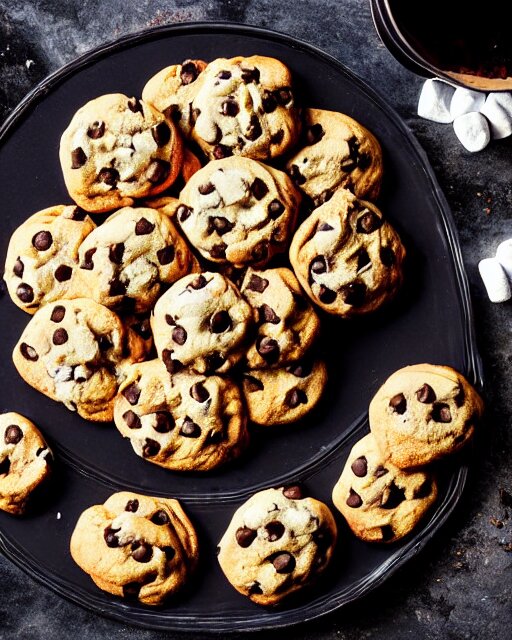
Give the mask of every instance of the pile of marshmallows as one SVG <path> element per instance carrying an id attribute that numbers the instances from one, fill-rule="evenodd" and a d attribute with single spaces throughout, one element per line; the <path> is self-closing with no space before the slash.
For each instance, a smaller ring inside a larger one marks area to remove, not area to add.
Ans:
<path id="1" fill-rule="evenodd" d="M 494 92 L 486 93 L 461 87 L 457 88 L 442 80 L 435 78 L 425 81 L 421 91 L 418 106 L 418 116 L 440 123 L 453 123 L 454 132 L 461 143 L 469 152 L 478 152 L 485 148 L 491 139 L 500 139 L 505 138 L 512 134 L 512 92 Z"/>
<path id="2" fill-rule="evenodd" d="M 487 291 L 490 301 L 497 303 L 508 301 L 512 296 L 512 292 L 511 288 L 512 282 L 512 239 L 507 239 L 498 246 L 495 257 L 491 258 L 485 258 L 478 263 L 479 271 Z"/>

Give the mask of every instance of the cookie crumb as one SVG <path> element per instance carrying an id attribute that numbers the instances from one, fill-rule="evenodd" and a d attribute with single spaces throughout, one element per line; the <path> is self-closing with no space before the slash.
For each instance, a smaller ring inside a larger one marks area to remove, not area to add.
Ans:
<path id="1" fill-rule="evenodd" d="M 31 66 L 35 64 L 35 61 L 31 59 L 27 59 L 25 63 L 26 68 L 29 69 L 30 69 Z"/>
<path id="2" fill-rule="evenodd" d="M 60 520 L 62 516 L 61 517 L 61 512 L 57 512 L 56 519 L 59 520 Z"/>
<path id="3" fill-rule="evenodd" d="M 491 517 L 490 520 L 490 524 L 491 524 L 497 528 L 500 529 L 504 526 L 502 521 L 494 517 Z"/>

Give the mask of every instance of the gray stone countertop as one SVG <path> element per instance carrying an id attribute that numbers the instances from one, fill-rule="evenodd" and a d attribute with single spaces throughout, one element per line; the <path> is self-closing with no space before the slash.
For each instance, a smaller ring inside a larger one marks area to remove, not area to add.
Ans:
<path id="1" fill-rule="evenodd" d="M 463 499 L 453 516 L 422 553 L 365 600 L 313 623 L 288 631 L 266 632 L 264 638 L 329 639 L 359 640 L 363 638 L 470 638 L 487 639 L 508 638 L 512 627 L 512 509 L 505 504 L 512 489 L 511 453 L 512 345 L 511 303 L 491 304 L 476 269 L 480 259 L 494 255 L 498 243 L 512 235 L 512 137 L 491 143 L 484 151 L 472 155 L 459 144 L 451 126 L 425 121 L 415 114 L 422 78 L 404 69 L 381 43 L 373 25 L 369 2 L 361 0 L 307 0 L 290 3 L 279 0 L 214 1 L 150 0 L 0 0 L 0 122 L 39 80 L 77 56 L 109 40 L 151 26 L 174 22 L 227 20 L 267 27 L 304 39 L 332 54 L 382 94 L 409 126 L 425 150 L 452 209 L 457 226 L 472 293 L 478 342 L 485 369 L 487 410 L 482 448 Z M 32 580 L 5 558 L 0 556 L 0 635 L 1 639 L 78 638 L 89 640 L 104 638 L 143 640 L 180 637 L 126 626 L 94 614 L 64 600 Z"/>

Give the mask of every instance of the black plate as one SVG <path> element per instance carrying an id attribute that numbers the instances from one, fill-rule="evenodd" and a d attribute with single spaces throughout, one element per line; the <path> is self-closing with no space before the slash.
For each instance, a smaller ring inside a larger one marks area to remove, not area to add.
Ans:
<path id="1" fill-rule="evenodd" d="M 385 153 L 385 182 L 379 205 L 401 234 L 410 254 L 407 282 L 401 295 L 385 312 L 355 323 L 324 318 L 320 347 L 327 355 L 331 381 L 320 407 L 303 424 L 255 432 L 249 454 L 229 468 L 204 475 L 170 473 L 138 458 L 113 426 L 89 424 L 24 384 L 11 363 L 11 351 L 29 318 L 5 296 L 0 303 L 0 398 L 0 411 L 16 410 L 37 422 L 53 446 L 59 462 L 53 485 L 31 514 L 19 520 L 0 512 L 0 545 L 9 558 L 30 574 L 63 596 L 94 611 L 141 626 L 173 630 L 220 631 L 251 630 L 295 624 L 325 614 L 367 594 L 422 548 L 453 510 L 463 490 L 468 468 L 461 460 L 442 473 L 440 497 L 434 510 L 413 536 L 393 546 L 371 546 L 355 539 L 339 520 L 341 536 L 331 572 L 314 590 L 275 610 L 264 610 L 237 593 L 226 581 L 216 562 L 215 547 L 236 508 L 257 489 L 302 479 L 312 494 L 332 506 L 330 494 L 353 443 L 368 431 L 367 408 L 372 395 L 393 370 L 410 363 L 430 362 L 451 365 L 467 375 L 474 383 L 481 384 L 481 369 L 474 339 L 468 287 L 452 217 L 423 151 L 396 114 L 378 94 L 333 58 L 303 42 L 264 29 L 224 24 L 189 24 L 159 28 L 122 39 L 86 55 L 57 72 L 26 97 L 0 131 L 0 173 L 3 182 L 0 260 L 4 259 L 9 238 L 14 229 L 33 212 L 54 204 L 69 203 L 58 161 L 59 137 L 78 107 L 98 95 L 113 92 L 139 96 L 146 80 L 162 67 L 189 58 L 212 58 L 256 53 L 278 57 L 291 68 L 307 105 L 341 111 L 353 116 L 376 134 Z M 179 498 L 196 525 L 201 539 L 202 564 L 191 590 L 166 608 L 157 609 L 126 603 L 103 592 L 73 563 L 68 550 L 68 541 L 79 514 L 90 505 L 102 502 L 115 490 L 128 489 Z"/>

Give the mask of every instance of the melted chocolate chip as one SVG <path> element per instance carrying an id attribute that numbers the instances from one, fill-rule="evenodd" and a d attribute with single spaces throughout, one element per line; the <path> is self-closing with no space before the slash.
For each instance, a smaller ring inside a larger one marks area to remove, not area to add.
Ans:
<path id="1" fill-rule="evenodd" d="M 105 122 L 101 121 L 94 121 L 89 127 L 87 131 L 87 135 L 92 139 L 98 139 L 104 136 L 105 130 Z"/>
<path id="2" fill-rule="evenodd" d="M 253 195 L 257 200 L 261 200 L 268 192 L 268 188 L 264 181 L 258 177 L 254 179 L 254 180 L 251 186 L 251 191 Z"/>
<path id="3" fill-rule="evenodd" d="M 20 347 L 20 351 L 21 353 L 24 358 L 30 361 L 37 361 L 39 357 L 35 349 L 26 343 L 21 343 Z"/>
<path id="4" fill-rule="evenodd" d="M 6 456 L 2 462 L 0 462 L 0 476 L 8 474 L 10 469 L 11 463 L 9 458 L 7 457 Z"/>
<path id="5" fill-rule="evenodd" d="M 263 592 L 261 586 L 259 582 L 255 581 L 256 582 L 253 582 L 249 589 L 248 594 L 249 595 L 259 595 L 263 594 Z"/>
<path id="6" fill-rule="evenodd" d="M 198 187 L 198 190 L 201 195 L 207 195 L 211 193 L 215 190 L 215 186 L 210 182 L 206 182 L 208 183 L 203 184 Z"/>
<path id="7" fill-rule="evenodd" d="M 107 546 L 111 548 L 115 548 L 119 546 L 119 540 L 115 534 L 121 530 L 119 529 L 114 529 L 109 526 L 104 529 L 104 539 Z"/>
<path id="8" fill-rule="evenodd" d="M 280 105 L 285 106 L 290 103 L 293 97 L 290 88 L 282 88 L 275 91 L 274 90 L 274 94 L 277 100 Z"/>
<path id="9" fill-rule="evenodd" d="M 437 422 L 443 423 L 447 423 L 451 422 L 452 418 L 449 406 L 447 404 L 437 403 L 433 406 L 432 413 L 432 419 Z"/>
<path id="10" fill-rule="evenodd" d="M 176 326 L 176 322 L 173 317 L 173 316 L 169 314 L 165 314 L 165 319 L 166 323 L 170 326 Z"/>
<path id="11" fill-rule="evenodd" d="M 366 266 L 371 262 L 367 251 L 363 248 L 358 252 L 357 257 L 357 270 L 358 272 Z"/>
<path id="12" fill-rule="evenodd" d="M 25 283 L 21 283 L 16 290 L 16 295 L 22 302 L 27 304 L 32 302 L 34 299 L 34 292 L 31 286 Z"/>
<path id="13" fill-rule="evenodd" d="M 384 525 L 381 527 L 382 539 L 383 541 L 387 542 L 391 541 L 394 537 L 394 533 L 393 529 L 391 525 Z"/>
<path id="14" fill-rule="evenodd" d="M 65 328 L 59 328 L 55 330 L 53 334 L 52 341 L 54 345 L 59 346 L 65 344 L 68 340 L 68 334 Z"/>
<path id="15" fill-rule="evenodd" d="M 312 145 L 315 144 L 321 140 L 325 133 L 321 124 L 317 123 L 312 125 L 306 129 L 306 140 L 308 145 Z"/>
<path id="16" fill-rule="evenodd" d="M 153 457 L 159 453 L 160 449 L 160 445 L 157 441 L 147 438 L 143 447 L 142 452 L 143 457 L 147 458 L 148 457 Z"/>
<path id="17" fill-rule="evenodd" d="M 308 400 L 306 393 L 302 390 L 295 388 L 290 390 L 286 393 L 284 401 L 287 406 L 291 408 L 295 408 L 301 404 L 307 404 Z"/>
<path id="18" fill-rule="evenodd" d="M 270 140 L 271 144 L 276 145 L 277 145 L 281 144 L 284 138 L 284 131 L 283 129 L 279 129 L 276 133 L 272 134 Z"/>
<path id="19" fill-rule="evenodd" d="M 215 159 L 222 159 L 233 155 L 232 149 L 231 148 L 221 144 L 217 144 L 214 148 L 213 151 L 213 155 Z"/>
<path id="20" fill-rule="evenodd" d="M 170 163 L 164 160 L 158 159 L 153 159 L 149 166 L 147 170 L 146 176 L 147 180 L 153 184 L 159 184 L 165 181 L 169 175 L 170 171 Z"/>
<path id="21" fill-rule="evenodd" d="M 241 527 L 237 529 L 235 534 L 235 538 L 239 546 L 243 548 L 246 548 L 250 546 L 256 537 L 257 533 L 256 531 L 251 529 L 247 527 Z"/>
<path id="22" fill-rule="evenodd" d="M 141 390 L 136 382 L 133 382 L 122 391 L 122 394 L 126 399 L 132 406 L 137 404 L 140 398 Z"/>
<path id="23" fill-rule="evenodd" d="M 70 219 L 74 221 L 84 221 L 88 214 L 86 211 L 77 206 L 75 206 Z"/>
<path id="24" fill-rule="evenodd" d="M 259 82 L 260 74 L 259 68 L 255 68 L 251 69 L 242 69 L 242 75 L 241 73 L 242 80 L 246 83 L 255 82 L 255 83 Z"/>
<path id="25" fill-rule="evenodd" d="M 167 524 L 171 521 L 170 520 L 168 513 L 162 509 L 154 513 L 152 517 L 151 518 L 151 522 L 157 525 L 162 526 Z"/>
<path id="26" fill-rule="evenodd" d="M 153 550 L 152 546 L 147 543 L 137 541 L 131 544 L 131 556 L 135 561 L 143 563 L 147 563 L 151 559 L 153 554 Z"/>
<path id="27" fill-rule="evenodd" d="M 300 378 L 304 378 L 311 374 L 312 368 L 312 362 L 301 362 L 299 363 L 295 363 L 289 366 L 286 370 L 293 375 Z"/>
<path id="28" fill-rule="evenodd" d="M 285 531 L 285 527 L 281 522 L 277 521 L 272 521 L 265 526 L 265 528 L 267 533 L 267 537 L 268 541 L 272 542 L 276 541 L 282 537 Z"/>
<path id="29" fill-rule="evenodd" d="M 464 390 L 462 386 L 458 387 L 458 388 L 454 397 L 455 404 L 459 409 L 464 404 L 465 396 Z"/>
<path id="30" fill-rule="evenodd" d="M 174 246 L 170 245 L 157 251 L 156 255 L 158 260 L 161 265 L 165 265 L 169 264 L 174 260 L 175 256 L 175 250 Z"/>
<path id="31" fill-rule="evenodd" d="M 180 73 L 180 77 L 182 84 L 186 85 L 190 84 L 196 80 L 199 74 L 199 70 L 194 62 L 189 60 L 183 62 Z"/>
<path id="32" fill-rule="evenodd" d="M 185 437 L 196 438 L 201 435 L 201 429 L 199 425 L 195 423 L 192 419 L 186 416 L 183 422 L 182 426 L 180 430 L 180 434 Z"/>
<path id="33" fill-rule="evenodd" d="M 171 132 L 169 126 L 165 121 L 162 121 L 152 127 L 151 131 L 153 138 L 156 143 L 158 147 L 162 147 L 166 145 L 169 141 L 171 136 Z"/>
<path id="34" fill-rule="evenodd" d="M 122 282 L 119 278 L 115 277 L 109 283 L 109 295 L 113 297 L 126 294 L 127 288 L 127 283 Z"/>
<path id="35" fill-rule="evenodd" d="M 266 279 L 261 277 L 256 274 L 252 274 L 249 282 L 247 286 L 247 289 L 260 293 L 263 293 L 268 286 L 270 282 Z"/>
<path id="36" fill-rule="evenodd" d="M 396 259 L 394 251 L 389 247 L 382 247 L 380 251 L 380 257 L 381 261 L 385 266 L 390 267 L 394 264 Z"/>
<path id="37" fill-rule="evenodd" d="M 291 573 L 294 569 L 296 565 L 295 559 L 290 553 L 286 552 L 281 552 L 273 557 L 272 563 L 277 573 Z"/>
<path id="38" fill-rule="evenodd" d="M 6 428 L 4 436 L 4 440 L 5 444 L 16 444 L 20 442 L 23 437 L 23 433 L 21 429 L 18 425 L 11 425 Z"/>
<path id="39" fill-rule="evenodd" d="M 232 328 L 232 322 L 229 314 L 226 310 L 222 310 L 215 313 L 210 319 L 210 331 L 213 333 L 222 333 Z"/>
<path id="40" fill-rule="evenodd" d="M 58 282 L 62 282 L 70 280 L 72 275 L 72 267 L 65 265 L 61 265 L 55 270 L 54 274 L 55 278 Z"/>
<path id="41" fill-rule="evenodd" d="M 286 498 L 290 499 L 295 500 L 303 499 L 306 495 L 304 489 L 301 485 L 298 484 L 287 486 L 283 488 L 283 494 Z"/>
<path id="42" fill-rule="evenodd" d="M 115 187 L 120 178 L 119 173 L 115 168 L 111 168 L 103 167 L 98 174 L 98 181 L 106 184 L 110 186 Z"/>
<path id="43" fill-rule="evenodd" d="M 143 114 L 143 107 L 141 101 L 135 97 L 130 97 L 132 98 L 128 99 L 127 104 L 128 108 L 134 113 L 141 112 L 139 113 Z"/>
<path id="44" fill-rule="evenodd" d="M 184 345 L 187 339 L 187 333 L 185 329 L 181 326 L 178 325 L 173 329 L 172 334 L 172 338 L 175 343 L 181 346 Z"/>
<path id="45" fill-rule="evenodd" d="M 65 307 L 61 305 L 56 305 L 58 306 L 55 306 L 50 317 L 51 321 L 57 323 L 61 322 L 64 317 L 66 312 Z"/>
<path id="46" fill-rule="evenodd" d="M 262 98 L 262 103 L 263 109 L 265 113 L 270 113 L 274 111 L 278 107 L 278 103 L 275 97 L 271 92 L 265 91 Z"/>
<path id="47" fill-rule="evenodd" d="M 375 473 L 375 477 L 378 478 L 379 478 L 385 475 L 390 471 L 381 465 L 380 465 L 376 468 Z"/>
<path id="48" fill-rule="evenodd" d="M 351 488 L 350 491 L 349 496 L 346 501 L 347 505 L 352 508 L 356 508 L 360 507 L 363 503 L 363 502 L 360 496 Z"/>
<path id="49" fill-rule="evenodd" d="M 225 362 L 225 358 L 218 353 L 215 352 L 205 358 L 206 364 L 207 373 L 210 374 L 214 372 L 222 366 Z"/>
<path id="50" fill-rule="evenodd" d="M 232 74 L 231 73 L 230 71 L 226 70 L 222 70 L 217 74 L 217 78 L 224 80 L 230 79 Z"/>
<path id="51" fill-rule="evenodd" d="M 138 510 L 139 504 L 139 503 L 138 499 L 132 499 L 127 502 L 127 503 L 125 507 L 125 511 L 134 513 Z"/>
<path id="52" fill-rule="evenodd" d="M 375 213 L 370 211 L 366 211 L 363 215 L 358 218 L 356 225 L 356 231 L 359 233 L 369 234 L 375 231 L 381 227 L 383 221 Z"/>
<path id="53" fill-rule="evenodd" d="M 389 487 L 389 492 L 388 496 L 386 500 L 381 502 L 381 507 L 385 509 L 394 509 L 400 505 L 405 499 L 405 489 L 397 487 L 393 481 Z"/>
<path id="54" fill-rule="evenodd" d="M 127 425 L 131 429 L 138 429 L 142 427 L 141 421 L 138 415 L 131 410 L 127 410 L 122 416 Z"/>
<path id="55" fill-rule="evenodd" d="M 77 169 L 82 167 L 87 161 L 87 157 L 85 153 L 81 147 L 79 147 L 72 150 L 71 155 L 71 169 Z"/>
<path id="56" fill-rule="evenodd" d="M 268 246 L 268 242 L 264 241 L 261 241 L 252 249 L 251 254 L 253 258 L 257 263 L 268 258 L 269 247 Z"/>
<path id="57" fill-rule="evenodd" d="M 367 472 L 367 461 L 366 457 L 362 456 L 353 461 L 351 466 L 352 472 L 358 477 L 362 477 L 366 476 Z"/>
<path id="58" fill-rule="evenodd" d="M 422 403 L 427 404 L 433 403 L 436 399 L 436 395 L 432 387 L 426 383 L 420 388 L 416 392 L 416 397 L 418 401 Z"/>
<path id="59" fill-rule="evenodd" d="M 195 400 L 200 403 L 204 402 L 210 398 L 210 394 L 202 382 L 197 382 L 192 385 L 189 392 L 191 397 Z"/>
<path id="60" fill-rule="evenodd" d="M 208 220 L 208 234 L 216 232 L 221 236 L 231 231 L 235 225 L 224 217 L 216 216 L 210 216 Z"/>
<path id="61" fill-rule="evenodd" d="M 267 323 L 278 324 L 281 320 L 272 308 L 268 304 L 264 304 L 258 309 L 259 319 L 259 323 L 262 324 Z"/>
<path id="62" fill-rule="evenodd" d="M 249 140 L 254 141 L 262 135 L 262 130 L 261 125 L 256 115 L 252 115 L 250 120 L 248 129 L 244 136 Z"/>
<path id="63" fill-rule="evenodd" d="M 116 244 L 110 245 L 109 250 L 109 258 L 111 262 L 118 265 L 122 263 L 125 247 L 124 243 L 118 243 Z"/>
<path id="64" fill-rule="evenodd" d="M 248 375 L 244 375 L 243 379 L 244 381 L 244 385 L 247 391 L 251 393 L 258 391 L 265 389 L 263 383 L 258 379 L 252 376 Z"/>
<path id="65" fill-rule="evenodd" d="M 337 293 L 329 289 L 323 285 L 320 285 L 319 289 L 318 298 L 323 304 L 330 304 L 334 302 L 337 296 Z"/>
<path id="66" fill-rule="evenodd" d="M 301 174 L 297 165 L 293 164 L 292 164 L 289 170 L 289 174 L 291 178 L 295 183 L 295 184 L 300 185 L 304 184 L 306 182 L 306 178 Z"/>
<path id="67" fill-rule="evenodd" d="M 273 364 L 278 361 L 280 350 L 278 342 L 274 339 L 265 336 L 258 338 L 256 344 L 256 348 L 258 352 L 262 357 L 268 364 Z"/>
<path id="68" fill-rule="evenodd" d="M 180 222 L 183 222 L 187 220 L 190 216 L 192 212 L 192 210 L 188 207 L 187 206 L 182 204 L 177 208 L 176 213 Z"/>
<path id="69" fill-rule="evenodd" d="M 40 231 L 33 236 L 32 241 L 33 246 L 39 251 L 45 251 L 49 249 L 53 242 L 52 234 L 48 231 Z"/>
<path id="70" fill-rule="evenodd" d="M 407 402 L 405 397 L 401 392 L 392 397 L 389 402 L 389 406 L 393 409 L 395 413 L 402 415 L 404 414 L 407 408 Z"/>
<path id="71" fill-rule="evenodd" d="M 220 112 L 224 115 L 230 117 L 235 117 L 239 112 L 239 108 L 238 104 L 236 100 L 232 98 L 228 98 L 228 99 L 221 103 Z"/>
<path id="72" fill-rule="evenodd" d="M 146 219 L 147 218 L 142 217 L 142 218 L 138 220 L 135 226 L 135 233 L 137 236 L 150 234 L 155 229 L 155 225 Z"/>
<path id="73" fill-rule="evenodd" d="M 13 271 L 14 275 L 20 278 L 23 276 L 24 270 L 24 265 L 20 258 L 21 257 L 18 257 L 13 267 Z"/>
<path id="74" fill-rule="evenodd" d="M 162 359 L 167 369 L 168 373 L 173 374 L 177 373 L 183 369 L 183 364 L 178 360 L 172 360 L 172 352 L 166 348 L 162 352 Z"/>
<path id="75" fill-rule="evenodd" d="M 317 232 L 323 232 L 333 230 L 333 228 L 330 224 L 325 222 L 321 222 L 318 226 L 317 228 Z"/>
<path id="76" fill-rule="evenodd" d="M 325 256 L 317 256 L 311 261 L 310 266 L 310 271 L 316 274 L 326 273 L 327 269 L 327 262 Z"/>
<path id="77" fill-rule="evenodd" d="M 81 263 L 80 268 L 88 270 L 93 270 L 94 268 L 94 264 L 92 260 L 92 256 L 93 256 L 97 249 L 96 248 L 92 248 L 88 250 L 87 250 L 84 255 L 84 260 L 82 264 Z"/>
<path id="78" fill-rule="evenodd" d="M 351 306 L 358 307 L 363 305 L 365 301 L 366 293 L 366 284 L 358 282 L 353 282 L 343 287 L 341 295 L 344 302 Z"/>
<path id="79" fill-rule="evenodd" d="M 224 243 L 220 243 L 216 245 L 213 245 L 209 252 L 212 258 L 217 259 L 225 259 L 226 257 L 225 250 L 226 252 L 227 245 Z"/>
<path id="80" fill-rule="evenodd" d="M 139 596 L 140 591 L 143 585 L 140 583 L 135 582 L 131 582 L 126 584 L 122 586 L 123 598 L 127 600 L 137 600 Z"/>
<path id="81" fill-rule="evenodd" d="M 160 411 L 155 414 L 156 418 L 155 423 L 152 427 L 159 433 L 169 433 L 174 428 L 175 424 L 174 418 L 169 412 Z"/>

